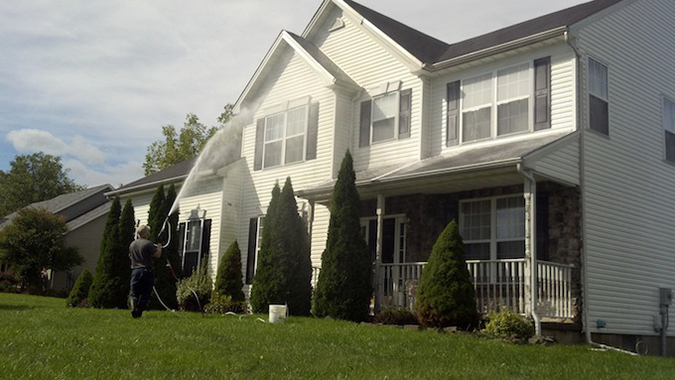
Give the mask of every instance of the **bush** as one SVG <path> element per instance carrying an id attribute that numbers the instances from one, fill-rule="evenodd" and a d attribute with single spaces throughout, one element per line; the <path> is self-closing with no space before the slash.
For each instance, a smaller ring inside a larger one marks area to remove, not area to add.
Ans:
<path id="1" fill-rule="evenodd" d="M 474 290 L 466 264 L 463 244 L 456 221 L 452 220 L 440 235 L 432 250 L 429 260 L 423 271 L 417 291 L 416 303 L 415 307 L 419 320 L 424 326 L 438 328 L 453 326 L 468 330 L 477 326 L 479 318 L 476 307 Z"/>
<path id="2" fill-rule="evenodd" d="M 15 275 L 10 272 L 0 272 L 0 292 L 7 293 L 19 293 L 19 284 L 20 284 L 19 280 Z"/>
<path id="3" fill-rule="evenodd" d="M 214 296 L 220 294 L 229 296 L 236 301 L 244 301 L 245 297 L 242 289 L 243 287 L 242 274 L 241 253 L 236 239 L 230 246 L 223 256 L 220 263 L 217 274 L 214 292 Z"/>
<path id="4" fill-rule="evenodd" d="M 202 311 L 199 307 L 203 308 L 208 304 L 211 297 L 212 289 L 212 283 L 211 279 L 206 272 L 206 262 L 203 262 L 198 271 L 193 272 L 191 276 L 178 282 L 176 296 L 178 303 L 179 309 L 185 311 Z M 199 299 L 197 300 L 194 293 Z"/>
<path id="5" fill-rule="evenodd" d="M 233 300 L 230 295 L 222 295 L 214 292 L 208 305 L 206 305 L 205 310 L 206 313 L 215 314 L 224 314 L 228 312 L 234 312 L 232 313 L 242 314 L 247 312 L 247 305 L 245 301 L 241 301 Z"/>
<path id="6" fill-rule="evenodd" d="M 513 313 L 507 309 L 502 309 L 500 313 L 490 312 L 488 316 L 489 321 L 484 328 L 483 332 L 488 335 L 497 338 L 507 339 L 521 341 L 525 341 L 534 335 L 534 328 L 531 322 L 517 314 Z"/>
<path id="7" fill-rule="evenodd" d="M 93 281 L 93 276 L 88 270 L 84 270 L 78 277 L 73 288 L 72 289 L 66 300 L 66 307 L 78 307 L 86 300 L 91 286 Z M 85 305 L 89 303 L 86 301 Z"/>
<path id="8" fill-rule="evenodd" d="M 373 322 L 382 324 L 387 325 L 414 325 L 419 323 L 415 314 L 407 309 L 399 307 L 400 308 L 389 308 L 381 310 L 374 318 Z"/>

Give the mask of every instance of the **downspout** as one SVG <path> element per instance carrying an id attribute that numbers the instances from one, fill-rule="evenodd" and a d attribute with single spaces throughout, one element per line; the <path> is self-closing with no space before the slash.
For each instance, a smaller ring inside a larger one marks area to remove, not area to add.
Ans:
<path id="1" fill-rule="evenodd" d="M 530 286 L 531 308 L 530 312 L 534 322 L 536 336 L 541 336 L 541 321 L 537 312 L 538 292 L 537 264 L 536 237 L 536 197 L 537 193 L 536 186 L 536 181 L 531 172 L 525 169 L 522 164 L 517 164 L 517 169 L 525 178 L 524 194 L 526 201 L 526 216 L 529 212 L 529 218 L 526 218 L 526 238 L 527 240 L 526 247 L 529 246 L 530 256 Z"/>
<path id="2" fill-rule="evenodd" d="M 582 123 L 583 119 L 581 113 L 584 97 L 580 95 L 583 88 L 581 85 L 582 77 L 581 72 L 583 56 L 570 35 L 570 31 L 568 27 L 564 35 L 565 41 L 575 54 L 576 60 L 576 81 L 575 85 L 576 107 L 576 127 L 579 132 L 579 169 L 580 182 L 582 221 L 581 219 L 582 242 L 586 235 L 586 224 L 584 218 L 585 206 L 586 198 L 584 194 L 585 188 L 585 128 Z M 587 256 L 585 252 L 585 245 L 582 248 L 582 309 L 586 340 L 588 344 L 599 348 L 612 350 L 633 355 L 639 355 L 633 352 L 628 351 L 598 343 L 593 341 L 590 329 L 590 324 L 588 308 L 588 292 L 587 287 L 588 281 L 587 260 Z"/>

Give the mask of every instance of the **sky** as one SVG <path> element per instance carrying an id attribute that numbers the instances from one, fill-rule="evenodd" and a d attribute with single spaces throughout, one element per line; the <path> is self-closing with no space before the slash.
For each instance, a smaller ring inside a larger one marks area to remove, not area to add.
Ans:
<path id="1" fill-rule="evenodd" d="M 15 156 L 40 152 L 60 156 L 69 176 L 77 183 L 92 186 L 110 184 L 116 187 L 143 177 L 142 165 L 149 144 L 163 138 L 161 126 L 167 125 L 182 126 L 187 113 L 195 113 L 205 125 L 214 125 L 225 104 L 235 102 L 281 31 L 285 30 L 301 34 L 321 4 L 322 0 L 118 0 L 114 1 L 48 0 L 15 1 L 0 0 L 0 170 L 8 171 Z M 356 0 L 361 4 L 448 43 L 453 43 L 581 3 L 588 0 Z"/>

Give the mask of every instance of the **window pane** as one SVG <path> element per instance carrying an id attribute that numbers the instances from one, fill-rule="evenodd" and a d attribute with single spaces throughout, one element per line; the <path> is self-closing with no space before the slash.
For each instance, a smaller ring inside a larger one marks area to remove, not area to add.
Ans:
<path id="1" fill-rule="evenodd" d="M 287 122 L 286 135 L 287 137 L 305 133 L 306 118 L 307 112 L 307 108 L 305 107 L 295 109 L 288 111 Z"/>
<path id="2" fill-rule="evenodd" d="M 281 163 L 282 145 L 283 141 L 276 141 L 278 142 L 269 143 L 265 144 L 264 163 L 264 167 L 270 167 L 280 165 Z"/>
<path id="3" fill-rule="evenodd" d="M 664 98 L 663 111 L 663 124 L 664 130 L 669 131 L 675 133 L 675 103 L 669 100 Z"/>
<path id="4" fill-rule="evenodd" d="M 531 92 L 529 74 L 529 64 L 525 64 L 502 70 L 498 72 L 497 84 L 498 88 L 497 95 L 497 101 L 500 102 L 510 99 L 529 96 Z"/>
<path id="5" fill-rule="evenodd" d="M 524 198 L 520 197 L 513 197 L 511 198 L 503 198 L 497 199 L 496 230 L 497 239 L 505 239 L 524 238 L 525 234 L 525 219 Z"/>
<path id="6" fill-rule="evenodd" d="M 301 161 L 303 160 L 304 144 L 304 135 L 300 135 L 300 136 L 286 139 L 285 164 Z"/>
<path id="7" fill-rule="evenodd" d="M 529 98 L 519 100 L 508 103 L 500 104 L 498 107 L 498 135 L 503 135 L 526 131 L 529 129 L 529 119 L 528 115 L 529 103 Z"/>
<path id="8" fill-rule="evenodd" d="M 395 137 L 395 118 L 391 118 L 373 122 L 373 142 L 377 142 L 392 139 Z"/>
<path id="9" fill-rule="evenodd" d="M 188 229 L 188 236 L 186 250 L 189 251 L 199 251 L 201 244 L 201 221 L 197 220 L 198 221 L 190 221 Z"/>
<path id="10" fill-rule="evenodd" d="M 469 109 L 492 104 L 493 100 L 492 97 L 493 93 L 492 88 L 492 74 L 489 73 L 484 75 L 468 79 L 463 82 L 462 90 L 463 92 L 463 109 Z"/>
<path id="11" fill-rule="evenodd" d="M 462 124 L 462 142 L 469 142 L 489 138 L 491 135 L 491 106 L 474 111 L 464 112 L 462 116 L 463 117 Z"/>
<path id="12" fill-rule="evenodd" d="M 490 260 L 490 243 L 473 243 L 471 244 L 465 244 L 465 256 L 466 260 Z"/>
<path id="13" fill-rule="evenodd" d="M 280 114 L 274 115 L 266 118 L 265 141 L 266 142 L 277 140 L 283 138 L 283 134 L 284 114 Z"/>
<path id="14" fill-rule="evenodd" d="M 497 242 L 497 259 L 506 259 L 523 258 L 525 254 L 525 243 L 524 239 L 519 241 L 501 242 Z"/>
<path id="15" fill-rule="evenodd" d="M 390 93 L 374 98 L 373 105 L 373 121 L 376 121 L 390 118 L 394 118 L 396 114 L 396 101 L 398 93 L 396 92 L 394 93 Z"/>
<path id="16" fill-rule="evenodd" d="M 608 120 L 608 103 L 605 101 L 595 96 L 591 95 L 589 97 L 590 105 L 589 118 L 590 128 L 603 134 L 608 135 L 609 131 Z"/>
<path id="17" fill-rule="evenodd" d="M 589 59 L 589 93 L 604 100 L 608 101 L 608 72 L 606 66 L 592 59 Z"/>
<path id="18" fill-rule="evenodd" d="M 491 200 L 484 200 L 486 201 L 462 202 L 460 219 L 461 235 L 465 241 L 478 240 L 485 240 L 490 239 L 491 233 Z"/>

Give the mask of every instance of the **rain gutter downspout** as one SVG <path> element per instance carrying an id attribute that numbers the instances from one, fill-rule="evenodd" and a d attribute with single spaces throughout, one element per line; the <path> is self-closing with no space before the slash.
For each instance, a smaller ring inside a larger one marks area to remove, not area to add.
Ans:
<path id="1" fill-rule="evenodd" d="M 582 234 L 582 242 L 586 235 L 586 224 L 583 218 L 583 213 L 586 208 L 585 206 L 586 198 L 584 194 L 585 188 L 585 135 L 586 129 L 582 124 L 583 121 L 581 111 L 583 103 L 583 98 L 580 94 L 583 89 L 581 85 L 581 79 L 582 57 L 583 57 L 570 34 L 569 26 L 564 34 L 565 41 L 575 54 L 576 58 L 576 79 L 575 83 L 576 103 L 576 127 L 579 132 L 579 161 L 580 169 L 579 173 L 580 179 L 580 183 L 582 218 L 581 224 Z M 601 344 L 593 341 L 590 329 L 590 322 L 588 308 L 588 292 L 587 288 L 588 280 L 587 257 L 584 246 L 582 249 L 582 287 L 582 309 L 586 340 L 589 345 L 595 346 L 604 349 L 608 349 L 632 355 L 639 355 L 633 352 Z"/>
<path id="2" fill-rule="evenodd" d="M 522 162 L 517 165 L 517 171 L 525 177 L 526 183 L 524 188 L 524 192 L 526 199 L 526 208 L 529 204 L 529 210 L 526 210 L 526 214 L 529 213 L 529 218 L 526 218 L 526 238 L 527 238 L 530 252 L 530 269 L 531 267 L 530 279 L 531 315 L 533 319 L 535 327 L 535 332 L 536 336 L 541 336 L 541 321 L 536 309 L 538 292 L 536 240 L 536 180 L 530 171 L 523 167 Z"/>

